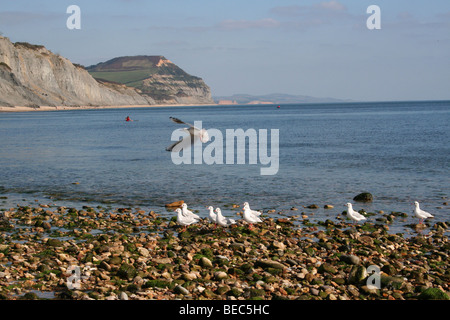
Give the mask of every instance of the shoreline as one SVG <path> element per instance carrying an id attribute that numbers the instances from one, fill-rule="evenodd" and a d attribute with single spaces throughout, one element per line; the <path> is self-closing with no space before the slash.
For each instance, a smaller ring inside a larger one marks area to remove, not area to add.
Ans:
<path id="1" fill-rule="evenodd" d="M 0 106 L 0 113 L 25 112 L 55 111 L 81 110 L 87 110 L 110 109 L 119 109 L 142 108 L 165 107 L 186 107 L 193 106 L 197 107 L 208 106 L 219 106 L 219 104 L 158 104 L 154 105 L 128 105 L 106 106 L 44 106 L 36 107 L 18 106 L 10 107 L 4 106 Z"/>
<path id="2" fill-rule="evenodd" d="M 227 228 L 217 227 L 205 218 L 185 230 L 177 222 L 174 216 L 165 217 L 153 211 L 136 208 L 119 208 L 110 210 L 102 207 L 84 207 L 80 209 L 36 203 L 29 206 L 19 206 L 0 210 L 0 227 L 2 231 L 0 246 L 0 297 L 7 300 L 69 299 L 75 300 L 385 300 L 448 299 L 450 288 L 448 264 L 448 237 L 444 234 L 448 228 L 447 223 L 427 221 L 424 225 L 417 224 L 417 235 L 406 239 L 400 234 L 388 234 L 389 224 L 362 223 L 354 225 L 348 222 L 327 220 L 317 225 L 306 219 L 281 217 L 268 211 L 261 214 L 263 221 L 251 227 L 239 217 L 235 226 Z M 380 280 L 378 289 L 368 286 L 371 275 L 368 268 L 378 267 Z M 73 274 L 68 271 L 74 266 L 80 267 L 81 277 L 76 288 L 72 286 Z"/>

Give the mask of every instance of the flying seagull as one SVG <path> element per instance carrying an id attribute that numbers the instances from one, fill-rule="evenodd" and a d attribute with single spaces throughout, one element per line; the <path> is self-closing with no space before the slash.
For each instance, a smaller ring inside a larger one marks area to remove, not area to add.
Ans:
<path id="1" fill-rule="evenodd" d="M 194 144 L 195 142 L 199 140 L 203 143 L 209 142 L 209 136 L 206 130 L 202 128 L 200 129 L 196 127 L 177 118 L 171 117 L 170 118 L 172 121 L 178 124 L 184 124 L 190 127 L 181 129 L 189 134 L 189 135 L 172 144 L 172 145 L 166 148 L 166 151 L 173 152 L 179 152 L 184 149 L 184 148 Z"/>

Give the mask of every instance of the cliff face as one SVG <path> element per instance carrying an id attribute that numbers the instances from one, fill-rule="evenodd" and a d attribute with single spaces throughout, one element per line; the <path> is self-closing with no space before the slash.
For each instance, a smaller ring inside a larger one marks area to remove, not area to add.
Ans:
<path id="1" fill-rule="evenodd" d="M 72 64 L 69 60 L 53 53 L 42 46 L 19 42 L 13 43 L 7 38 L 0 36 L 0 106 L 91 106 L 150 105 L 160 103 L 164 104 L 175 103 L 213 103 L 209 89 L 200 79 L 199 85 L 203 84 L 207 89 L 197 89 L 196 85 L 186 84 L 186 90 L 182 89 L 183 84 L 177 84 L 177 80 L 173 80 L 163 74 L 159 80 L 155 82 L 150 81 L 148 74 L 141 75 L 141 79 L 147 79 L 149 87 L 145 85 L 141 87 L 115 81 L 96 80 L 81 66 Z M 155 100 L 150 93 L 155 92 L 170 92 L 171 94 L 163 97 L 155 95 Z M 135 64 L 134 68 L 141 68 Z M 176 91 L 172 98 L 172 92 Z"/>
<path id="2" fill-rule="evenodd" d="M 41 46 L 18 42 L 13 44 L 8 38 L 0 37 L 0 105 L 9 106 L 43 106 L 106 105 L 132 105 L 155 104 L 153 100 L 138 94 L 134 89 L 117 85 L 109 87 L 95 81 L 83 67 L 73 65 L 69 60 L 53 53 Z"/>
<path id="3" fill-rule="evenodd" d="M 128 57 L 119 57 L 87 68 L 90 74 L 99 81 L 110 81 L 119 83 L 136 88 L 141 94 L 154 100 L 158 103 L 183 104 L 214 104 L 210 89 L 201 78 L 190 75 L 163 56 L 130 56 Z"/>

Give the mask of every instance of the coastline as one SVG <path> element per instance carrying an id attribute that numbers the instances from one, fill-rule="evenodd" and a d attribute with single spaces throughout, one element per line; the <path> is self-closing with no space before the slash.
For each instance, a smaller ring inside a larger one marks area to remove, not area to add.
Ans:
<path id="1" fill-rule="evenodd" d="M 56 111 L 79 110 L 86 110 L 109 109 L 118 109 L 141 108 L 164 107 L 171 107 L 206 106 L 219 106 L 219 104 L 157 104 L 153 105 L 128 105 L 106 106 L 44 106 L 36 107 L 18 106 L 10 107 L 4 106 L 0 106 L 0 113 L 21 112 L 28 112 L 51 111 Z"/>
<path id="2" fill-rule="evenodd" d="M 448 224 L 429 222 L 415 226 L 417 235 L 406 239 L 400 234 L 389 234 L 389 224 L 376 224 L 367 222 L 360 224 L 327 220 L 317 225 L 307 219 L 282 217 L 266 211 L 261 214 L 263 221 L 250 227 L 241 217 L 243 213 L 236 207 L 236 225 L 228 228 L 216 227 L 206 219 L 188 227 L 186 231 L 177 223 L 175 216 L 164 217 L 152 211 L 138 208 L 119 208 L 111 210 L 101 207 L 84 207 L 79 209 L 42 203 L 1 209 L 0 227 L 4 233 L 0 248 L 0 298 L 7 300 L 189 300 L 412 300 L 421 299 L 448 300 L 449 288 L 447 264 L 448 237 L 444 235 Z M 379 281 L 378 288 L 369 286 L 373 278 L 370 270 L 378 266 Z M 81 279 L 75 279 L 71 271 L 74 266 L 79 268 Z"/>

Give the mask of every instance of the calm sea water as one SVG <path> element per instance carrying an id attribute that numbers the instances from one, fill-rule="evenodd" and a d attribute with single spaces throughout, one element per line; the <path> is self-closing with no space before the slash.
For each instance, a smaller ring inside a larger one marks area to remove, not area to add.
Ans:
<path id="1" fill-rule="evenodd" d="M 449 221 L 449 206 L 444 205 L 450 189 L 450 101 L 434 102 L 396 102 L 292 105 L 232 106 L 221 107 L 213 106 L 62 111 L 54 112 L 0 113 L 0 193 L 8 197 L 3 202 L 46 198 L 67 203 L 109 203 L 116 206 L 140 206 L 162 211 L 165 203 L 183 199 L 192 208 L 199 209 L 206 215 L 205 205 L 221 206 L 248 201 L 256 209 L 277 209 L 288 215 L 300 213 L 288 210 L 293 206 L 308 212 L 320 220 L 333 217 L 345 210 L 343 205 L 363 190 L 370 192 L 376 197 L 372 204 L 355 204 L 356 209 L 411 212 L 413 200 L 421 201 L 421 207 L 436 214 L 438 220 Z M 175 165 L 165 148 L 170 145 L 172 131 L 184 127 L 169 121 L 171 115 L 187 122 L 202 121 L 204 128 L 216 128 L 225 133 L 225 129 L 279 129 L 279 172 L 272 176 L 260 176 L 261 164 L 225 165 Z M 329 210 L 306 210 L 301 206 L 333 204 L 336 208 Z M 137 121 L 129 123 L 123 120 L 129 115 Z"/>

